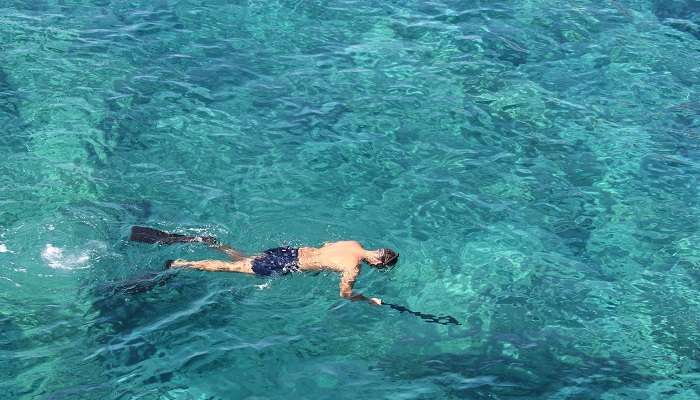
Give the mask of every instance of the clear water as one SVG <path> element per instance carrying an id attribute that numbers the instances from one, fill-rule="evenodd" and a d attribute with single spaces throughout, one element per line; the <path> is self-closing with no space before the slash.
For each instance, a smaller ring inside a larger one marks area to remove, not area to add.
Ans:
<path id="1" fill-rule="evenodd" d="M 4 0 L 0 8 L 0 399 L 695 399 L 700 397 L 700 208 L 700 4 L 697 0 L 339 1 Z M 365 271 L 357 284 L 360 291 L 425 312 L 455 315 L 464 325 L 446 328 L 385 308 L 338 301 L 337 277 L 330 274 L 265 279 L 185 270 L 165 286 L 135 297 L 103 291 L 107 284 L 161 269 L 164 259 L 219 257 L 195 246 L 157 247 L 126 242 L 130 225 L 143 224 L 181 232 L 213 234 L 249 252 L 282 244 L 317 245 L 327 240 L 358 239 L 368 247 L 391 246 L 402 252 L 400 266 L 388 273 Z"/>

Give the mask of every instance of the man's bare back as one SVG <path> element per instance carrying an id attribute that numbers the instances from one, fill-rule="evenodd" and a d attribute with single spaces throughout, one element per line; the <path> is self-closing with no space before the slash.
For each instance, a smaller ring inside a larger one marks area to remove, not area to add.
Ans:
<path id="1" fill-rule="evenodd" d="M 209 237 L 195 237 L 177 236 L 175 242 L 201 242 L 225 253 L 230 257 L 231 261 L 212 260 L 192 261 L 178 259 L 168 262 L 168 268 L 190 268 L 208 271 L 248 273 L 265 276 L 275 274 L 283 274 L 291 272 L 306 271 L 331 270 L 341 274 L 340 287 L 340 295 L 345 298 L 353 300 L 364 300 L 374 304 L 383 304 L 379 298 L 368 298 L 358 293 L 353 293 L 352 289 L 361 270 L 362 261 L 376 268 L 384 268 L 396 264 L 399 254 L 389 249 L 365 250 L 358 241 L 349 241 L 329 242 L 318 248 L 310 247 L 293 248 L 289 247 L 283 247 L 267 250 L 261 254 L 253 256 L 246 256 L 226 245 L 220 244 L 214 239 Z M 143 241 L 138 239 L 133 239 L 134 235 L 132 230 L 132 240 Z"/>

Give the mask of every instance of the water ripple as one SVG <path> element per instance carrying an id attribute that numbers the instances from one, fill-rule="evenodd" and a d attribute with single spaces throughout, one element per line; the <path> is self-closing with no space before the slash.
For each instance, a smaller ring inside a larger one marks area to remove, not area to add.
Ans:
<path id="1" fill-rule="evenodd" d="M 0 150 L 0 288 L 0 393 L 5 398 L 490 398 L 697 398 L 699 237 L 698 233 L 699 124 L 698 8 L 694 0 L 477 2 L 467 1 L 379 2 L 370 1 L 174 2 L 96 0 L 81 4 L 47 1 L 15 1 L 0 6 Z M 135 295 L 109 289 L 124 281 L 162 270 L 164 259 L 220 257 L 198 246 L 149 247 L 124 240 L 135 223 L 183 232 L 212 234 L 250 253 L 281 244 L 316 245 L 328 240 L 357 239 L 370 247 L 393 246 L 402 251 L 401 265 L 388 273 L 365 271 L 357 289 L 426 313 L 454 315 L 463 326 L 441 327 L 391 310 L 337 300 L 338 277 L 329 273 L 273 279 L 185 271 L 147 293 Z"/>

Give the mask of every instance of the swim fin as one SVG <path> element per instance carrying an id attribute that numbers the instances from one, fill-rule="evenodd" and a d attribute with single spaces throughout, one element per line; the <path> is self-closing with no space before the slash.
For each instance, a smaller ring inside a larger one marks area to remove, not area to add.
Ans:
<path id="1" fill-rule="evenodd" d="M 129 240 L 139 242 L 153 244 L 163 244 L 186 243 L 206 241 L 202 238 L 171 233 L 166 232 L 151 228 L 138 226 L 132 226 L 131 233 Z"/>
<path id="2" fill-rule="evenodd" d="M 152 273 L 133 279 L 121 283 L 116 285 L 112 288 L 112 293 L 138 294 L 147 292 L 158 286 L 163 286 L 177 275 L 177 272 L 170 272 Z"/>

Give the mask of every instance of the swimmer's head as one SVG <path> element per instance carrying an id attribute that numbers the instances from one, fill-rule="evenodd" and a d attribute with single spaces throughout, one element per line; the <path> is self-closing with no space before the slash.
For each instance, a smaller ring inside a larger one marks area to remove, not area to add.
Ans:
<path id="1" fill-rule="evenodd" d="M 373 267 L 382 269 L 394 266 L 397 262 L 400 254 L 388 248 L 382 248 L 368 253 L 364 260 Z"/>

